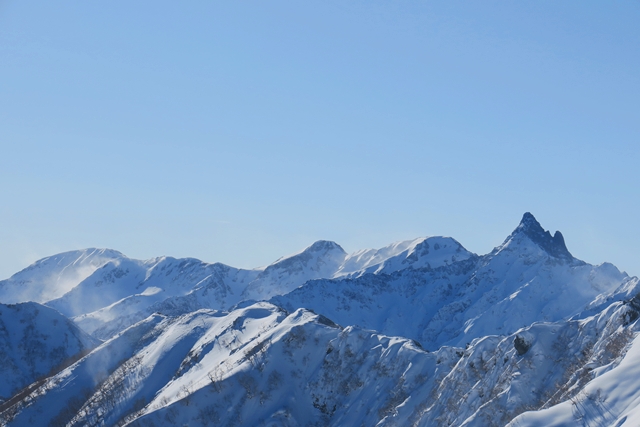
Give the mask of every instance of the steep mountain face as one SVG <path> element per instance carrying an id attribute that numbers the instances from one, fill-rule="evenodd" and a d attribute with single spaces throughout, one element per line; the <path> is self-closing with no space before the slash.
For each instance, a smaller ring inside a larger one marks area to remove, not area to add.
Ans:
<path id="1" fill-rule="evenodd" d="M 637 403 L 640 399 L 640 388 L 637 383 L 640 373 L 640 340 L 635 338 L 623 359 L 619 364 L 614 364 L 592 367 L 587 366 L 585 376 L 591 380 L 583 387 L 576 387 L 572 393 L 567 393 L 564 400 L 553 406 L 546 405 L 538 411 L 528 411 L 508 422 L 509 427 L 531 427 L 536 426 L 555 427 L 580 425 L 597 426 L 631 427 L 640 425 L 640 407 Z"/>
<path id="2" fill-rule="evenodd" d="M 0 379 L 0 405 L 20 390 L 42 377 L 52 374 L 54 370 L 75 357 L 79 356 L 98 345 L 98 341 L 90 337 L 69 320 L 51 308 L 35 303 L 23 303 L 12 305 L 0 304 Z"/>
<path id="3" fill-rule="evenodd" d="M 437 391 L 438 401 L 424 413 L 419 425 L 503 426 L 523 412 L 551 407 L 558 403 L 571 398 L 590 381 L 618 365 L 638 330 L 638 311 L 627 304 L 616 303 L 597 315 L 578 320 L 536 323 L 509 336 L 488 336 L 472 341 L 461 360 L 439 385 Z"/>
<path id="4" fill-rule="evenodd" d="M 112 250 L 97 261 L 64 254 L 56 257 L 64 262 L 39 261 L 45 267 L 24 271 L 1 284 L 0 296 L 57 295 L 47 303 L 105 342 L 87 354 L 70 345 L 68 367 L 58 363 L 41 379 L 33 382 L 40 374 L 22 374 L 22 391 L 0 405 L 0 426 L 54 425 L 67 426 L 199 426 L 216 425 L 243 426 L 442 425 L 459 426 L 638 425 L 640 389 L 636 384 L 640 309 L 640 282 L 607 263 L 595 267 L 571 256 L 560 233 L 550 234 L 528 212 L 504 242 L 487 255 L 473 255 L 450 237 L 428 237 L 348 254 L 333 242 L 319 241 L 297 254 L 279 260 L 265 268 L 246 270 L 189 259 L 159 258 L 147 261 L 132 260 Z M 29 336 L 29 348 L 58 348 L 64 330 L 33 321 L 29 316 L 7 336 Z M 3 361 L 15 356 L 15 366 L 29 365 L 34 353 L 14 350 L 16 338 L 10 338 Z M 47 285 L 44 277 L 58 277 L 77 277 L 75 285 L 52 280 L 55 292 L 37 288 Z M 48 313 L 47 324 L 56 316 L 73 325 L 52 309 L 40 306 Z M 98 343 L 80 332 L 88 349 Z M 94 265 L 73 276 L 73 268 Z"/>
<path id="5" fill-rule="evenodd" d="M 225 314 L 206 309 L 174 318 L 154 315 L 117 335 L 71 366 L 46 380 L 29 394 L 0 413 L 1 426 L 30 426 L 35 420 L 42 425 L 60 426 L 128 425 L 135 426 L 284 425 L 288 426 L 395 425 L 431 426 L 435 425 L 502 426 L 526 410 L 550 407 L 616 367 L 637 330 L 638 311 L 630 305 L 618 302 L 598 315 L 581 320 L 534 324 L 509 336 L 489 336 L 472 341 L 467 349 L 446 347 L 428 353 L 406 338 L 389 337 L 354 327 L 341 328 L 326 318 L 302 309 L 289 314 L 268 303 L 259 303 Z"/>
<path id="6" fill-rule="evenodd" d="M 575 260 L 569 252 L 565 244 L 562 234 L 557 230 L 552 237 L 549 231 L 544 230 L 532 214 L 527 212 L 525 213 L 519 226 L 509 238 L 513 238 L 519 235 L 524 235 L 530 240 L 554 258 L 561 259 L 571 262 Z"/>
<path id="7" fill-rule="evenodd" d="M 48 380 L 21 401 L 2 413 L 1 423 L 11 426 L 29 425 L 34 419 L 43 425 L 91 426 L 96 425 L 227 425 L 372 425 L 383 419 L 398 419 L 396 408 L 406 400 L 408 391 L 436 384 L 459 358 L 454 349 L 443 349 L 433 354 L 425 352 L 406 339 L 384 337 L 371 332 L 350 328 L 342 329 L 327 319 L 304 310 L 288 314 L 270 304 L 258 303 L 223 316 L 211 311 L 199 311 L 173 319 L 155 315 L 132 327 L 105 343 L 83 359 Z M 409 411 L 399 419 L 407 419 Z"/>
<path id="8" fill-rule="evenodd" d="M 290 310 L 302 307 L 311 309 L 345 325 L 355 325 L 376 330 L 386 334 L 405 336 L 419 341 L 426 348 L 434 350 L 444 345 L 464 346 L 474 338 L 496 334 L 509 334 L 536 321 L 558 321 L 582 313 L 598 295 L 607 294 L 611 302 L 620 293 L 629 296 L 639 292 L 637 280 L 632 280 L 610 264 L 593 266 L 571 257 L 560 237 L 551 237 L 530 214 L 525 214 L 522 221 L 504 243 L 485 256 L 477 257 L 457 248 L 443 263 L 430 263 L 430 253 L 420 258 L 419 267 L 385 273 L 362 274 L 355 278 L 312 281 L 288 294 L 271 298 L 272 302 Z"/>

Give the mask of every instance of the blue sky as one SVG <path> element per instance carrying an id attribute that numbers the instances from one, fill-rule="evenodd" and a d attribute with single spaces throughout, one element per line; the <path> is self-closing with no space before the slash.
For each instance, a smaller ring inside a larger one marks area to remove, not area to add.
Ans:
<path id="1" fill-rule="evenodd" d="M 638 243 L 640 125 L 640 2 L 558 2 L 278 1 L 260 2 L 158 1 L 60 2 L 0 1 L 0 278 L 5 278 L 39 258 L 63 251 L 88 247 L 110 247 L 137 259 L 162 255 L 187 256 L 244 267 L 264 265 L 321 239 L 335 240 L 349 251 L 427 235 L 452 235 L 471 251 L 486 254 L 512 231 L 525 211 L 531 211 L 546 229 L 561 230 L 573 255 L 592 263 L 610 261 L 631 274 L 640 274 Z"/>

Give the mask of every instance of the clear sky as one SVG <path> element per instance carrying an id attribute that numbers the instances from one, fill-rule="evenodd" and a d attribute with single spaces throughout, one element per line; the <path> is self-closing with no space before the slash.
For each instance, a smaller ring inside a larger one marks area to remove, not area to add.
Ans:
<path id="1" fill-rule="evenodd" d="M 572 254 L 591 263 L 612 262 L 632 275 L 640 274 L 638 214 L 640 210 L 640 2 L 546 1 L 261 1 L 0 1 L 0 278 L 6 278 L 41 257 L 83 247 L 109 247 L 136 258 L 170 255 L 246 267 L 264 265 L 321 239 L 334 240 L 350 251 L 428 235 L 449 235 L 475 253 L 486 253 L 504 240 L 527 210 L 532 212 L 546 229 L 561 230 Z"/>

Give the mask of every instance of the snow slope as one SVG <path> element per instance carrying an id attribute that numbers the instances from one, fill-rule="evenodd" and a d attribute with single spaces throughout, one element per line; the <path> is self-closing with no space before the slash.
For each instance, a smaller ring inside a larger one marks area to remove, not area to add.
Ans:
<path id="1" fill-rule="evenodd" d="M 164 257 L 143 261 L 134 260 L 124 257 L 111 261 L 82 281 L 60 298 L 47 302 L 49 306 L 54 307 L 67 316 L 76 316 L 92 312 L 117 303 L 123 303 L 127 310 L 131 306 L 126 300 L 130 298 L 137 299 L 140 305 L 150 305 L 170 297 L 186 295 L 196 289 L 208 290 L 206 294 L 209 303 L 218 308 L 237 303 L 245 284 L 257 275 L 258 271 L 237 269 L 221 264 L 208 264 L 196 259 L 179 259 Z"/>
<path id="2" fill-rule="evenodd" d="M 633 339 L 629 347 L 622 350 L 627 352 L 620 362 L 602 366 L 586 366 L 584 373 L 587 383 L 581 387 L 575 387 L 572 392 L 558 403 L 559 399 L 555 401 L 555 405 L 546 405 L 542 410 L 533 412 L 529 411 L 512 420 L 508 425 L 512 427 L 532 427 L 573 426 L 577 425 L 598 426 L 630 427 L 640 425 L 640 388 L 637 383 L 640 376 L 640 339 L 637 335 L 637 328 L 633 328 L 633 335 L 622 324 L 613 333 L 620 337 L 625 335 L 627 339 L 620 342 L 613 341 L 611 347 L 620 347 L 627 343 L 630 335 Z M 639 301 L 635 299 L 630 304 L 637 312 L 640 308 Z"/>
<path id="3" fill-rule="evenodd" d="M 547 323 L 536 323 L 509 336 L 487 336 L 473 341 L 461 361 L 443 381 L 438 388 L 439 408 L 425 413 L 420 425 L 503 426 L 522 412 L 544 408 L 572 398 L 591 378 L 616 366 L 624 355 L 628 344 L 638 332 L 638 310 L 618 301 L 599 314 L 585 319 Z"/>
<path id="4" fill-rule="evenodd" d="M 143 262 L 131 260 L 113 261 L 103 267 L 104 272 L 98 271 L 61 298 L 47 303 L 75 320 L 82 328 L 99 338 L 105 339 L 155 312 L 177 315 L 180 307 L 184 313 L 202 308 L 228 309 L 242 300 L 260 300 L 287 293 L 314 279 L 326 277 L 346 277 L 362 275 L 369 269 L 377 274 L 391 271 L 438 266 L 445 266 L 474 256 L 453 239 L 434 237 L 396 244 L 394 251 L 384 247 L 379 253 L 369 257 L 358 257 L 363 269 L 355 271 L 349 270 L 357 265 L 353 257 L 349 257 L 340 246 L 333 242 L 319 241 L 299 253 L 281 259 L 263 269 L 241 270 L 219 264 L 206 264 L 194 259 L 180 260 L 168 258 Z M 109 286 L 106 290 L 103 285 L 109 282 Z"/>
<path id="5" fill-rule="evenodd" d="M 104 425 L 163 426 L 183 425 L 196 426 L 220 425 L 231 426 L 283 425 L 287 426 L 404 425 L 502 426 L 528 409 L 542 408 L 568 398 L 594 375 L 605 375 L 627 366 L 619 362 L 637 330 L 638 310 L 628 303 L 616 302 L 599 314 L 586 319 L 534 324 L 509 336 L 488 336 L 472 341 L 466 349 L 445 347 L 429 353 L 410 340 L 352 327 L 342 328 L 323 316 L 301 309 L 289 314 L 264 301 L 226 313 L 203 310 L 172 318 L 155 314 L 117 335 L 71 366 L 43 382 L 29 394 L 0 413 L 0 426 L 50 425 L 85 426 Z"/>
<path id="6" fill-rule="evenodd" d="M 409 340 L 384 336 L 351 328 L 342 329 L 327 319 L 305 310 L 299 310 L 288 315 L 275 306 L 265 303 L 258 303 L 225 315 L 210 311 L 199 311 L 173 319 L 155 315 L 129 328 L 71 366 L 48 380 L 23 400 L 0 414 L 0 424 L 11 426 L 30 425 L 35 420 L 42 425 L 163 425 L 292 425 L 372 425 L 383 419 L 398 418 L 396 407 L 406 400 L 408 391 L 436 383 L 459 357 L 453 349 L 444 349 L 434 354 L 426 353 Z"/>
<path id="7" fill-rule="evenodd" d="M 368 273 L 376 274 L 397 272 L 409 268 L 414 269 L 429 268 L 434 269 L 468 259 L 475 256 L 454 239 L 447 237 L 428 237 L 408 241 L 398 242 L 377 250 L 373 249 L 358 251 L 348 256 L 333 277 L 356 277 Z"/>
<path id="8" fill-rule="evenodd" d="M 22 303 L 13 305 L 0 304 L 0 379 L 0 403 L 14 395 L 18 391 L 41 377 L 49 375 L 66 362 L 98 345 L 98 341 L 90 337 L 69 320 L 51 308 L 35 303 Z"/>
<path id="9" fill-rule="evenodd" d="M 106 339 L 155 312 L 171 314 L 186 313 L 202 308 L 229 309 L 243 300 L 262 300 L 290 292 L 313 279 L 343 277 L 358 277 L 368 273 L 385 274 L 403 270 L 443 267 L 475 257 L 452 238 L 431 237 L 396 243 L 378 250 L 359 251 L 350 255 L 334 242 L 318 241 L 297 254 L 282 258 L 266 267 L 249 270 L 238 269 L 218 263 L 210 264 L 192 258 L 182 259 L 162 257 L 144 261 L 131 259 L 116 251 L 92 249 L 62 254 L 43 259 L 0 284 L 0 301 L 16 302 L 33 300 L 43 302 L 71 318 L 86 331 L 101 339 Z"/>
<path id="10" fill-rule="evenodd" d="M 479 256 L 469 252 L 451 237 L 427 237 L 348 255 L 334 242 L 321 241 L 264 268 L 246 270 L 190 259 L 158 258 L 146 261 L 132 260 L 114 251 L 87 250 L 51 257 L 1 283 L 0 297 L 12 298 L 56 296 L 46 302 L 72 318 L 77 325 L 106 341 L 86 354 L 84 350 L 97 344 L 55 310 L 32 304 L 0 307 L 0 319 L 12 319 L 0 333 L 0 359 L 18 367 L 7 370 L 23 390 L 0 405 L 0 426 L 123 426 L 224 425 L 235 426 L 449 425 L 454 426 L 639 425 L 640 387 L 637 382 L 640 281 L 607 263 L 595 266 L 573 258 L 560 234 L 546 232 L 528 212 L 507 240 L 488 254 Z M 68 350 L 62 363 L 55 361 L 49 348 Z M 45 376 L 28 367 L 41 365 Z"/>
<path id="11" fill-rule="evenodd" d="M 273 297 L 271 301 L 289 310 L 305 307 L 322 314 L 341 324 L 353 325 L 376 330 L 386 334 L 404 336 L 418 340 L 426 348 L 434 350 L 444 345 L 463 346 L 475 338 L 497 334 L 509 334 L 536 321 L 557 321 L 578 315 L 591 306 L 599 295 L 605 294 L 609 303 L 637 293 L 640 289 L 636 278 L 630 278 L 610 264 L 594 266 L 573 258 L 567 250 L 559 232 L 553 237 L 529 214 L 525 214 L 522 221 L 504 243 L 486 255 L 477 257 L 451 244 L 445 251 L 444 262 L 430 262 L 433 255 L 422 252 L 421 262 L 412 263 L 418 268 L 400 269 L 394 268 L 387 275 L 384 265 L 398 265 L 398 259 L 390 258 L 371 274 L 363 273 L 354 278 L 312 281 L 286 295 Z M 432 239 L 427 239 L 419 245 L 426 246 Z"/>
<path id="12" fill-rule="evenodd" d="M 343 249 L 336 243 L 328 241 L 318 241 L 299 253 L 281 259 L 266 267 L 247 287 L 243 293 L 244 299 L 260 300 L 267 299 L 272 296 L 289 292 L 309 280 L 333 276 L 343 263 L 347 255 Z"/>
<path id="13" fill-rule="evenodd" d="M 67 252 L 45 258 L 40 260 L 6 280 L 0 281 L 0 302 L 8 304 L 31 301 L 42 303 L 62 296 L 111 260 L 121 259 L 123 255 L 116 251 L 105 249 L 87 249 Z"/>

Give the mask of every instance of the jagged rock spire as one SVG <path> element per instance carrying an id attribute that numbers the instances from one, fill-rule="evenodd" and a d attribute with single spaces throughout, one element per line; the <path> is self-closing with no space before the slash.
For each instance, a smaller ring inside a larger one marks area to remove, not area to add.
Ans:
<path id="1" fill-rule="evenodd" d="M 557 258 L 571 260 L 573 257 L 567 248 L 563 237 L 560 231 L 556 231 L 553 236 L 547 231 L 542 228 L 540 224 L 531 213 L 526 212 L 517 228 L 515 229 L 513 234 L 522 233 L 548 253 L 548 254 Z"/>

